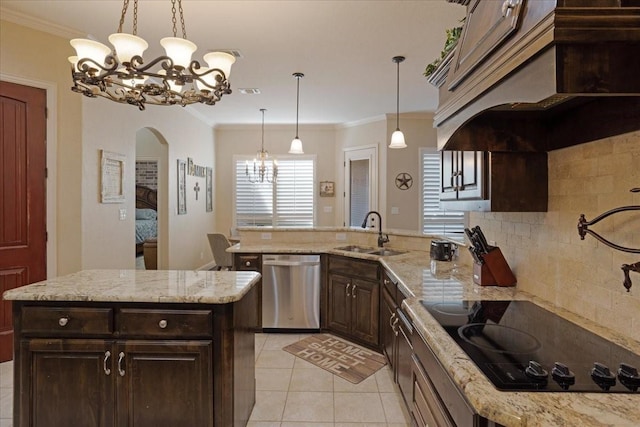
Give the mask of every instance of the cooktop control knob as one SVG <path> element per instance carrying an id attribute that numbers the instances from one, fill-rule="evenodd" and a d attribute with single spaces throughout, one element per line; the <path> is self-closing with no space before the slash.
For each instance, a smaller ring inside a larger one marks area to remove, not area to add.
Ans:
<path id="1" fill-rule="evenodd" d="M 548 373 L 537 361 L 531 360 L 528 365 L 525 369 L 525 374 L 530 378 L 535 381 L 547 383 Z"/>
<path id="2" fill-rule="evenodd" d="M 640 375 L 638 374 L 638 370 L 634 367 L 625 363 L 621 363 L 618 370 L 618 378 L 623 385 L 633 392 L 637 391 L 640 386 Z"/>
<path id="3" fill-rule="evenodd" d="M 616 377 L 611 373 L 609 368 L 605 365 L 596 361 L 591 371 L 591 376 L 595 383 L 600 386 L 603 390 L 608 391 L 611 386 L 615 386 L 616 382 Z"/>
<path id="4" fill-rule="evenodd" d="M 555 362 L 552 371 L 552 378 L 559 384 L 562 389 L 567 390 L 569 386 L 575 384 L 575 374 L 564 364 L 559 362 Z"/>

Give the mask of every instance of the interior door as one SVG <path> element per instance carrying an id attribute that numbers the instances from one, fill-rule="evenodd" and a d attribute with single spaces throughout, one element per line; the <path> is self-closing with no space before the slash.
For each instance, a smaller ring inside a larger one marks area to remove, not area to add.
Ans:
<path id="1" fill-rule="evenodd" d="M 344 165 L 345 169 L 344 178 L 344 225 L 350 227 L 360 227 L 361 224 L 367 212 L 377 209 L 377 146 L 372 146 L 346 150 L 344 154 Z"/>
<path id="2" fill-rule="evenodd" d="M 46 203 L 45 199 L 46 147 L 46 90 L 0 81 L 0 294 L 9 289 L 46 279 Z M 13 350 L 13 333 L 10 303 L 0 299 L 0 362 L 12 359 Z"/>

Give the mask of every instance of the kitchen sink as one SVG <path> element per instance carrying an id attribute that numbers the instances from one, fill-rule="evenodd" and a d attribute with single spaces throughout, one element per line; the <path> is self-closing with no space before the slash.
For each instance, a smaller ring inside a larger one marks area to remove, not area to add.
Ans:
<path id="1" fill-rule="evenodd" d="M 366 252 L 369 254 L 381 256 L 390 256 L 402 254 L 405 252 L 393 250 L 392 249 L 380 248 L 381 249 L 377 249 L 370 251 Z"/>
<path id="2" fill-rule="evenodd" d="M 380 256 L 390 256 L 397 255 L 405 253 L 403 252 L 385 248 L 377 248 L 365 247 L 354 245 L 348 245 L 350 246 L 339 247 L 335 249 L 340 250 L 351 252 L 361 253 Z"/>
<path id="3" fill-rule="evenodd" d="M 365 247 L 354 245 L 348 245 L 350 246 L 339 247 L 335 249 L 340 250 L 351 252 L 364 253 L 368 253 L 376 249 L 369 247 Z"/>

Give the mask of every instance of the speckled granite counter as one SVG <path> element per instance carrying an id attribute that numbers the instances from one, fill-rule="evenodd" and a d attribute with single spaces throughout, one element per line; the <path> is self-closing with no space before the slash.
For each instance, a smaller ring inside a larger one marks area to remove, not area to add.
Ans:
<path id="1" fill-rule="evenodd" d="M 620 335 L 527 293 L 518 291 L 517 287 L 481 287 L 472 283 L 472 272 L 468 266 L 461 266 L 451 262 L 432 262 L 427 252 L 409 251 L 400 255 L 381 257 L 366 254 L 343 251 L 336 248 L 347 244 L 319 243 L 315 244 L 297 244 L 293 247 L 284 244 L 237 246 L 231 248 L 231 252 L 294 253 L 327 253 L 367 259 L 376 259 L 398 279 L 399 289 L 408 297 L 402 304 L 412 318 L 416 330 L 426 341 L 456 384 L 463 392 L 471 405 L 481 416 L 507 426 L 640 426 L 640 394 L 506 392 L 497 390 L 486 377 L 421 304 L 420 300 L 438 301 L 467 300 L 529 300 L 613 342 L 640 354 L 640 343 Z"/>
<path id="2" fill-rule="evenodd" d="M 201 271 L 84 270 L 76 273 L 47 280 L 7 291 L 3 294 L 5 300 L 42 301 L 126 302 L 226 304 L 240 300 L 260 279 L 259 273 L 253 272 Z"/>

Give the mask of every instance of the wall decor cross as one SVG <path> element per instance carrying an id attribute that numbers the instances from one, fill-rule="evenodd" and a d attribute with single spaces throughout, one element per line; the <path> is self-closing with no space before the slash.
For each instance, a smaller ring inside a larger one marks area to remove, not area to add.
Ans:
<path id="1" fill-rule="evenodd" d="M 199 184 L 197 181 L 193 189 L 195 192 L 196 200 L 198 200 L 198 194 L 201 189 L 200 190 Z"/>

